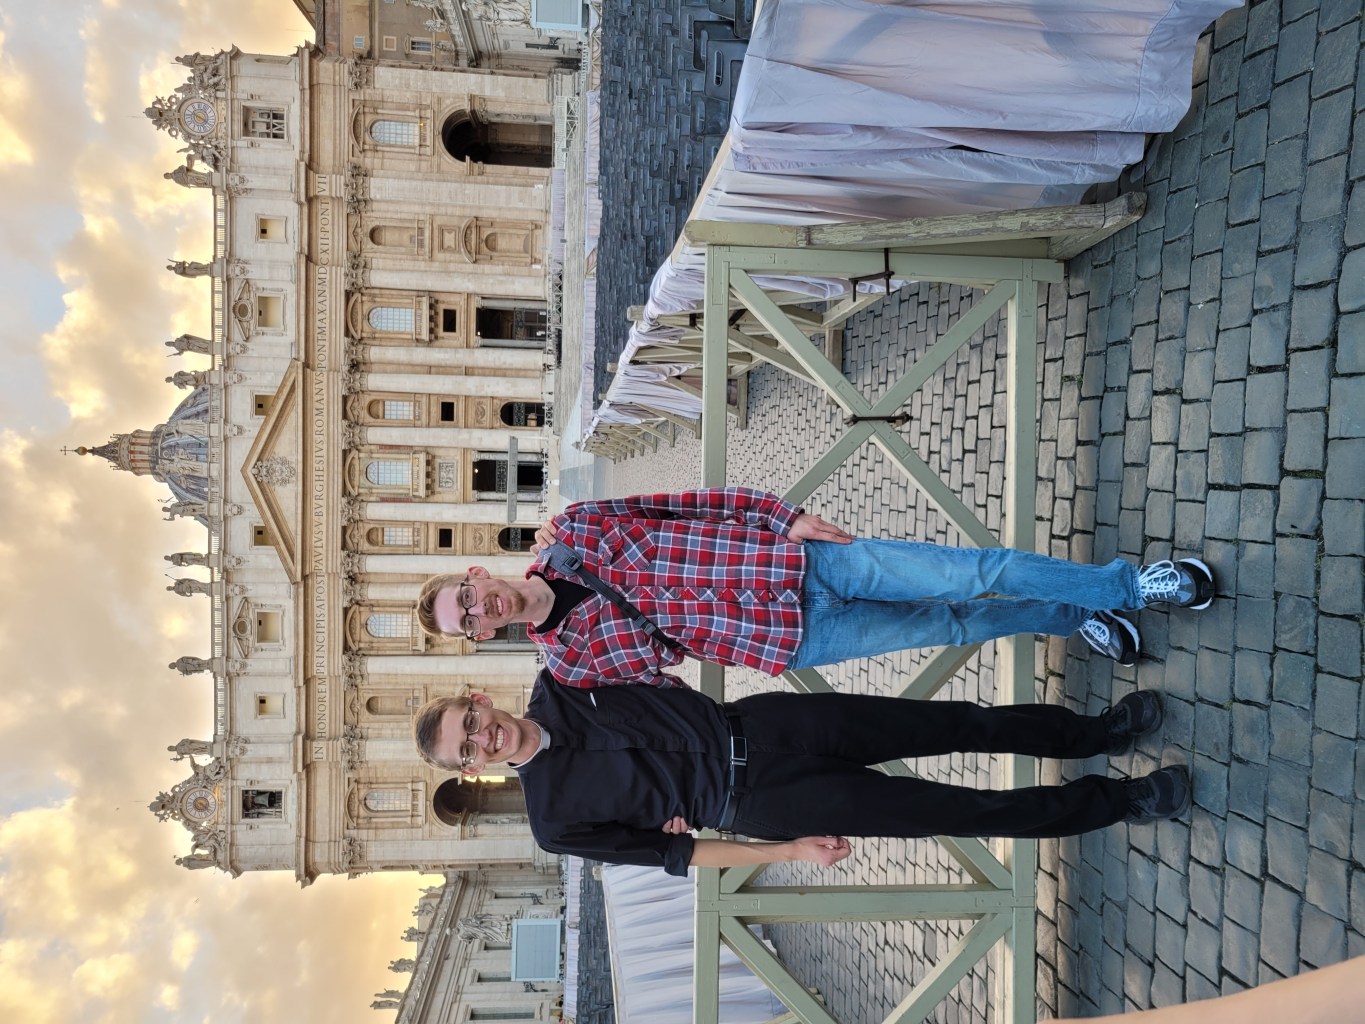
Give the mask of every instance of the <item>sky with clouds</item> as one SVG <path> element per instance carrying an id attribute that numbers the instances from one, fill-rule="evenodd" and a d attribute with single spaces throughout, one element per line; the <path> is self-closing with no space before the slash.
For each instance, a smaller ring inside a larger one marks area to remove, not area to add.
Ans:
<path id="1" fill-rule="evenodd" d="M 194 361 L 168 362 L 163 341 L 184 332 L 209 334 L 207 282 L 179 279 L 163 269 L 168 258 L 204 259 L 212 241 L 209 191 L 183 189 L 161 177 L 180 163 L 175 141 L 153 129 L 141 109 L 186 79 L 174 55 L 237 46 L 247 51 L 288 54 L 313 34 L 289 0 L 43 0 L 0 4 L 0 288 L 6 313 L 0 328 L 0 736 L 0 1019 L 29 1022 L 383 1022 L 390 1013 L 367 1008 L 374 992 L 406 983 L 385 967 L 414 948 L 400 941 L 425 875 L 325 878 L 301 891 L 289 872 L 241 876 L 180 869 L 171 859 L 189 852 L 185 829 L 155 821 L 146 804 L 186 775 L 165 750 L 181 738 L 212 735 L 208 677 L 181 678 L 165 667 L 177 657 L 208 649 L 208 601 L 166 593 L 164 553 L 204 549 L 203 527 L 159 517 L 165 487 L 59 451 L 162 422 L 183 395 L 162 378 Z"/>

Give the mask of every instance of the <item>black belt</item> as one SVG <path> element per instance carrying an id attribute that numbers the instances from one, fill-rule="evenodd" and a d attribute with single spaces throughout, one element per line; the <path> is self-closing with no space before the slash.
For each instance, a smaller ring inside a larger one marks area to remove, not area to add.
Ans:
<path id="1" fill-rule="evenodd" d="M 739 712 L 726 706 L 724 710 L 729 729 L 729 763 L 727 779 L 727 793 L 717 830 L 723 832 L 731 831 L 738 812 L 739 798 L 747 793 L 747 762 L 748 748 Z"/>

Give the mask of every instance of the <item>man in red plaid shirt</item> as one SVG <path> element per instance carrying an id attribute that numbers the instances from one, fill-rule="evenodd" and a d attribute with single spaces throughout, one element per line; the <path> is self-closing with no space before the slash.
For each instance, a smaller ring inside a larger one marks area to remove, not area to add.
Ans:
<path id="1" fill-rule="evenodd" d="M 1136 661 L 1139 641 L 1136 627 L 1112 609 L 1138 609 L 1159 601 L 1201 609 L 1213 599 L 1213 580 L 1203 563 L 1193 559 L 1137 567 L 1122 560 L 1094 567 L 1004 548 L 961 548 L 905 541 L 860 539 L 774 495 L 746 488 L 720 488 L 578 503 L 551 519 L 538 535 L 536 551 L 555 539 L 571 548 L 589 569 L 616 590 L 692 657 L 721 664 L 748 666 L 770 674 L 909 648 L 974 643 L 1020 633 L 1069 634 L 1078 629 L 1094 649 L 1127 665 Z M 488 639 L 501 627 L 525 622 L 555 679 L 569 686 L 640 683 L 662 686 L 684 685 L 668 671 L 684 654 L 651 637 L 612 602 L 549 565 L 543 554 L 523 579 L 495 579 L 477 565 L 464 577 L 443 574 L 427 581 L 418 604 L 419 623 L 430 633 Z"/>

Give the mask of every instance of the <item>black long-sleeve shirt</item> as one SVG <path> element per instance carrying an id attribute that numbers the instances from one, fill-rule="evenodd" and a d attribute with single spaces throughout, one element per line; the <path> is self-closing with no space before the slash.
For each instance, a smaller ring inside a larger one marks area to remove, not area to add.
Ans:
<path id="1" fill-rule="evenodd" d="M 671 874 L 685 875 L 692 856 L 694 837 L 663 833 L 662 824 L 678 815 L 694 825 L 717 825 L 725 802 L 729 754 L 728 727 L 720 705 L 693 690 L 624 686 L 583 689 L 561 686 L 542 670 L 525 716 L 548 730 L 551 745 L 518 768 L 532 832 L 539 845 L 548 851 L 616 863 L 662 867 Z"/>

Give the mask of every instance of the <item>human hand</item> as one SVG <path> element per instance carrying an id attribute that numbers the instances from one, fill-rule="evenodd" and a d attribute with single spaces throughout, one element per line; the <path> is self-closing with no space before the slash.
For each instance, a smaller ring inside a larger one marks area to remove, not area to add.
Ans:
<path id="1" fill-rule="evenodd" d="M 820 517 L 807 513 L 800 513 L 788 532 L 787 539 L 797 543 L 802 543 L 807 540 L 815 540 L 845 544 L 850 543 L 854 537 L 839 527 L 824 520 Z"/>
<path id="2" fill-rule="evenodd" d="M 682 816 L 676 816 L 663 824 L 662 829 L 665 833 L 673 835 L 678 835 L 687 833 L 691 831 L 691 827 Z"/>
<path id="3" fill-rule="evenodd" d="M 553 525 L 553 518 L 537 529 L 534 542 L 528 551 L 532 554 L 537 554 L 544 550 L 554 543 L 556 537 Z"/>
<path id="4" fill-rule="evenodd" d="M 846 838 L 835 836 L 816 836 L 799 838 L 789 842 L 793 855 L 792 859 L 814 862 L 824 867 L 829 867 L 851 856 L 851 846 Z"/>

